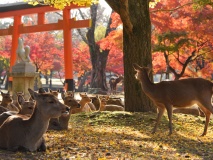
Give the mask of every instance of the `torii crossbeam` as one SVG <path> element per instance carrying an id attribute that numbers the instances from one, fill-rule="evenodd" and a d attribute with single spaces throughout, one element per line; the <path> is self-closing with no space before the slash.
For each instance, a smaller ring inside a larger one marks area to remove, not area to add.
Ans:
<path id="1" fill-rule="evenodd" d="M 11 4 L 4 5 L 0 6 L 0 18 L 14 17 L 14 21 L 13 25 L 6 29 L 0 29 L 0 36 L 12 35 L 12 45 L 10 63 L 10 72 L 12 71 L 12 67 L 15 63 L 16 59 L 16 51 L 18 44 L 18 37 L 22 34 L 28 33 L 39 32 L 54 30 L 63 30 L 64 42 L 64 55 L 65 77 L 65 82 L 66 90 L 69 91 L 74 91 L 73 70 L 72 47 L 72 39 L 71 30 L 75 28 L 83 28 L 90 27 L 91 24 L 90 19 L 86 20 L 80 20 L 76 21 L 75 18 L 71 19 L 70 14 L 70 10 L 73 9 L 79 8 L 83 8 L 82 6 L 72 5 L 68 6 L 63 9 L 63 20 L 59 20 L 58 23 L 45 24 L 45 12 L 51 12 L 59 10 L 50 6 L 43 5 L 39 5 L 33 6 L 26 3 L 20 2 L 19 3 Z M 29 14 L 38 14 L 38 20 L 37 25 L 29 26 L 24 26 L 21 22 L 21 17 Z M 12 77 L 10 77 L 9 80 L 12 84 Z"/>

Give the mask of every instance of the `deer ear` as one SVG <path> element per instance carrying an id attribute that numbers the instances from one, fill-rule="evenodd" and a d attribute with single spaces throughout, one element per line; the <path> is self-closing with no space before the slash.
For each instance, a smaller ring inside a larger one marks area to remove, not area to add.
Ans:
<path id="1" fill-rule="evenodd" d="M 47 92 L 43 89 L 45 88 L 39 88 L 38 93 L 44 93 Z"/>
<path id="2" fill-rule="evenodd" d="M 141 66 L 137 65 L 139 64 L 133 63 L 133 68 L 137 71 L 141 69 Z"/>
<path id="3" fill-rule="evenodd" d="M 22 95 L 18 95 L 18 102 L 20 105 L 24 103 L 25 101 Z"/>
<path id="4" fill-rule="evenodd" d="M 62 92 L 61 95 L 61 97 L 64 101 L 65 96 L 65 92 Z"/>
<path id="5" fill-rule="evenodd" d="M 38 93 L 34 92 L 32 89 L 28 88 L 28 90 L 33 100 L 34 100 L 38 97 Z"/>
<path id="6" fill-rule="evenodd" d="M 110 97 L 109 96 L 105 96 L 105 99 L 108 100 L 109 100 Z"/>

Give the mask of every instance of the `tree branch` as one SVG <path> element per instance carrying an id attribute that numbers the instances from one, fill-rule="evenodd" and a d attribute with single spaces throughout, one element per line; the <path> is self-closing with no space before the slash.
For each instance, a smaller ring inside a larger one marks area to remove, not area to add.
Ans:
<path id="1" fill-rule="evenodd" d="M 150 13 L 161 12 L 169 12 L 177 10 L 184 7 L 188 5 L 191 5 L 195 3 L 196 2 L 190 2 L 185 4 L 172 9 L 164 9 L 154 10 L 150 11 Z"/>
<path id="2" fill-rule="evenodd" d="M 105 0 L 113 10 L 119 14 L 121 19 L 123 23 L 123 27 L 125 31 L 129 34 L 133 33 L 132 32 L 133 26 L 130 19 L 129 8 L 128 4 L 128 0 Z"/>

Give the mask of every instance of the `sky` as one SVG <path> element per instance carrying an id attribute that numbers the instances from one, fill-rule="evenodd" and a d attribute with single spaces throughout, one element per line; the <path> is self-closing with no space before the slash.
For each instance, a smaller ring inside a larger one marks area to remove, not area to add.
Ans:
<path id="1" fill-rule="evenodd" d="M 111 7 L 104 1 L 106 0 L 99 0 L 100 5 L 101 5 L 106 8 L 106 9 L 104 13 L 105 14 L 107 15 L 111 13 Z M 23 2 L 23 0 L 0 0 L 0 5 L 11 3 L 19 2 Z M 14 20 L 10 18 L 4 18 L 4 21 L 10 21 L 10 22 Z"/>
<path id="2" fill-rule="evenodd" d="M 23 0 L 0 0 L 0 4 L 14 3 L 17 2 L 23 2 Z M 104 8 L 111 9 L 107 3 L 106 4 L 105 0 L 99 0 L 99 3 L 104 6 L 106 7 Z"/>

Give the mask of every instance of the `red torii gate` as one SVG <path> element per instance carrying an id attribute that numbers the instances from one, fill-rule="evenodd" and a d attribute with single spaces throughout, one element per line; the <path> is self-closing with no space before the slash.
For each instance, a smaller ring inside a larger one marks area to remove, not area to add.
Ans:
<path id="1" fill-rule="evenodd" d="M 63 30 L 64 42 L 64 55 L 65 77 L 65 86 L 67 91 L 74 91 L 73 70 L 72 47 L 72 40 L 71 29 L 77 28 L 81 28 L 90 27 L 91 25 L 91 21 L 89 20 L 80 20 L 76 21 L 73 17 L 73 19 L 70 18 L 70 11 L 71 9 L 82 8 L 82 6 L 79 6 L 71 4 L 71 5 L 66 7 L 62 10 L 63 12 L 63 20 L 59 20 L 58 23 L 45 24 L 45 12 L 50 12 L 59 10 L 50 6 L 41 5 L 33 6 L 26 3 L 20 2 L 21 3 L 16 3 L 11 6 L 11 4 L 9 5 L 0 6 L 0 18 L 14 17 L 14 24 L 7 29 L 0 29 L 0 36 L 12 35 L 12 45 L 10 63 L 10 72 L 12 71 L 12 67 L 15 63 L 16 59 L 16 50 L 18 46 L 18 39 L 20 35 L 21 34 L 37 32 L 49 31 L 52 30 Z M 38 20 L 37 25 L 29 26 L 24 26 L 21 22 L 21 18 L 23 15 L 27 15 L 29 14 L 38 14 Z M 12 84 L 12 77 L 9 77 L 9 80 Z"/>

